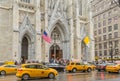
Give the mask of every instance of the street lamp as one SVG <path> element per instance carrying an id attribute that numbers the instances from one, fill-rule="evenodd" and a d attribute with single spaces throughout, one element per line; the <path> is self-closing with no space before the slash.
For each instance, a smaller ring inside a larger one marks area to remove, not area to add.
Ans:
<path id="1" fill-rule="evenodd" d="M 109 43 L 110 50 L 111 62 L 113 62 L 113 44 L 111 40 Z"/>

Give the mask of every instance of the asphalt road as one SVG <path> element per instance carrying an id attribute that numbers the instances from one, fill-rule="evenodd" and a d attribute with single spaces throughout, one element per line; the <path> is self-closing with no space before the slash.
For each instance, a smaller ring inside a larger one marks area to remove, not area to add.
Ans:
<path id="1" fill-rule="evenodd" d="M 59 73 L 59 75 L 54 79 L 43 78 L 35 79 L 27 80 L 30 81 L 120 81 L 120 74 L 116 73 L 113 73 L 101 72 L 94 71 L 90 73 L 85 72 L 87 73 L 80 72 L 74 73 L 67 73 L 63 72 Z M 22 80 L 15 77 L 17 76 L 14 75 L 8 75 L 4 76 L 0 76 L 0 81 L 19 81 Z"/>

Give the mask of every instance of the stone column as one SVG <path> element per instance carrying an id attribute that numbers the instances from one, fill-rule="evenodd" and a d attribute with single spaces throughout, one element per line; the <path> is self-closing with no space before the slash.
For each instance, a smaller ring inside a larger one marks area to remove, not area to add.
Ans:
<path id="1" fill-rule="evenodd" d="M 79 13 L 79 5 L 78 0 L 76 0 L 76 57 L 77 55 L 76 59 L 79 59 L 81 62 L 81 49 L 80 36 L 80 26 Z"/>
<path id="2" fill-rule="evenodd" d="M 70 6 L 69 11 L 69 18 L 70 30 L 70 59 L 72 59 L 74 55 L 74 33 L 73 20 L 73 5 L 71 4 L 73 4 L 72 0 L 68 0 L 69 4 L 68 6 Z"/>
<path id="3" fill-rule="evenodd" d="M 40 0 L 36 0 L 36 18 L 35 16 L 36 24 L 36 46 L 35 44 L 36 48 L 36 51 L 35 49 L 36 55 L 36 61 L 37 59 L 40 63 L 42 61 L 41 54 L 41 23 L 40 19 L 41 21 L 40 10 Z"/>
<path id="4" fill-rule="evenodd" d="M 35 47 L 34 42 L 31 42 L 29 45 L 29 54 L 28 52 L 29 56 L 28 54 L 28 60 L 35 60 Z"/>
<path id="5" fill-rule="evenodd" d="M 50 34 L 48 33 L 50 33 L 48 29 L 48 0 L 45 0 L 45 29 L 48 34 L 49 36 Z M 48 58 L 49 54 L 49 43 L 45 42 L 45 62 L 49 62 L 49 56 Z"/>
<path id="6" fill-rule="evenodd" d="M 90 12 L 89 16 L 90 26 L 90 55 L 91 55 L 90 59 L 91 57 L 90 61 L 95 61 L 95 53 L 94 49 L 95 51 L 94 46 L 95 45 L 94 38 L 94 31 L 92 30 L 94 30 L 92 18 L 92 11 L 90 3 L 90 0 L 89 1 L 89 7 L 88 7 L 90 11 L 88 12 Z"/>
<path id="7" fill-rule="evenodd" d="M 13 26 L 13 50 L 12 48 L 13 59 L 18 61 L 19 62 L 20 62 L 20 58 L 19 47 L 19 13 L 18 0 L 14 0 L 13 3 L 13 15 L 12 13 L 13 17 L 13 24 L 12 22 Z"/>

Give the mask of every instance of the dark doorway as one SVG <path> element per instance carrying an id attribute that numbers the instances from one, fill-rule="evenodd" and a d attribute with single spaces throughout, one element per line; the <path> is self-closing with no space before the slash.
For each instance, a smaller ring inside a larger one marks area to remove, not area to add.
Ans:
<path id="1" fill-rule="evenodd" d="M 22 46 L 21 51 L 21 58 L 22 58 L 21 62 L 24 63 L 25 63 L 25 62 L 28 58 L 28 40 L 25 36 L 22 41 L 22 44 L 21 48 Z"/>
<path id="2" fill-rule="evenodd" d="M 50 57 L 48 58 L 52 59 L 56 59 L 57 60 L 63 58 L 63 56 L 62 51 L 58 45 L 52 45 L 50 48 Z"/>

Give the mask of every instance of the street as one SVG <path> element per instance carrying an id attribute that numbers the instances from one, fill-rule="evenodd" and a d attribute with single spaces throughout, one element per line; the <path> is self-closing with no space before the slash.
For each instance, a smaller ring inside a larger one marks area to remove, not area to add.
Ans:
<path id="1" fill-rule="evenodd" d="M 120 74 L 116 73 L 113 73 L 101 72 L 94 71 L 90 73 L 85 72 L 87 73 L 80 72 L 76 73 L 64 73 L 66 72 L 61 73 L 63 72 L 59 73 L 59 75 L 54 79 L 43 78 L 37 79 L 32 79 L 27 81 L 119 81 L 120 79 Z M 15 77 L 17 76 L 14 75 L 8 75 L 4 76 L 0 76 L 0 81 L 19 81 L 22 80 Z"/>

